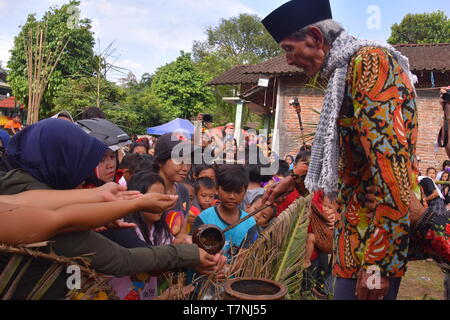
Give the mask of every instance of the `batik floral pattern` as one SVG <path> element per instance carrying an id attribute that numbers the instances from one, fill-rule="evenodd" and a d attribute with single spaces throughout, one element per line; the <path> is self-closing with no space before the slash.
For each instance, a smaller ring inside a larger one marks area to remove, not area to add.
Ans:
<path id="1" fill-rule="evenodd" d="M 408 212 L 411 190 L 418 190 L 418 185 L 416 171 L 413 167 L 418 131 L 414 90 L 409 79 L 395 59 L 384 49 L 367 47 L 360 50 L 351 61 L 347 81 L 347 92 L 338 123 L 340 139 L 339 200 L 340 214 L 335 231 L 334 255 L 335 259 L 334 275 L 344 278 L 355 278 L 360 269 L 375 266 L 379 267 L 383 276 L 400 277 L 404 275 L 407 263 L 410 226 Z M 365 189 L 372 185 L 377 186 L 377 195 L 378 205 L 373 216 L 365 205 Z"/>

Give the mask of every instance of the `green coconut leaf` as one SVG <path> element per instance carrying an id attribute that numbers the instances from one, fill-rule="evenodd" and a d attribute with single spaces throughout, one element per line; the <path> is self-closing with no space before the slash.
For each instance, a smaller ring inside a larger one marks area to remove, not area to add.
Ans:
<path id="1" fill-rule="evenodd" d="M 275 279 L 273 280 L 283 282 L 290 279 L 303 269 L 304 257 L 304 253 L 306 249 L 305 225 L 304 214 L 307 206 L 305 205 L 298 209 L 302 211 L 298 216 L 294 224 L 290 233 L 286 239 L 286 245 L 283 251 L 282 257 L 278 266 Z"/>

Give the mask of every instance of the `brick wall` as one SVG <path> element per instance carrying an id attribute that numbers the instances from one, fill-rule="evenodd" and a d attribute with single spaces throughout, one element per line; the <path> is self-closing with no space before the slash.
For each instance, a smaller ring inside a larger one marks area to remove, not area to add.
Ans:
<path id="1" fill-rule="evenodd" d="M 302 108 L 302 117 L 305 135 L 309 134 L 315 131 L 314 127 L 309 123 L 318 123 L 319 119 L 319 115 L 310 109 L 321 110 L 323 102 L 323 93 L 318 90 L 306 89 L 300 89 L 303 80 L 296 78 L 284 78 L 281 88 L 281 101 L 283 108 L 280 126 L 280 153 L 283 157 L 288 154 L 296 155 L 299 149 L 302 145 L 301 132 L 298 118 L 294 108 L 289 105 L 289 101 L 296 97 L 299 98 Z M 447 160 L 447 155 L 443 149 L 435 150 L 435 143 L 443 118 L 440 105 L 438 99 L 438 91 L 423 90 L 419 90 L 418 93 L 417 103 L 419 115 L 419 134 L 417 148 L 417 154 L 421 159 L 420 168 L 423 174 L 428 167 L 435 167 L 441 169 L 443 161 Z M 306 143 L 311 144 L 311 139 Z"/>

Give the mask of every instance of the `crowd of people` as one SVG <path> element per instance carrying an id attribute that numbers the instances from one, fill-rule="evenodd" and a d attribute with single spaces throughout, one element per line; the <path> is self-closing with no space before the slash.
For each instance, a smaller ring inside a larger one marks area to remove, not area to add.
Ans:
<path id="1" fill-rule="evenodd" d="M 194 275 L 217 273 L 224 278 L 232 260 L 243 253 L 258 237 L 274 218 L 299 197 L 297 190 L 281 203 L 274 205 L 226 233 L 226 243 L 221 255 L 211 256 L 192 243 L 192 234 L 204 224 L 213 224 L 223 229 L 265 205 L 261 201 L 267 187 L 288 176 L 290 165 L 308 162 L 311 149 L 303 150 L 291 164 L 279 159 L 279 170 L 273 174 L 261 175 L 262 169 L 270 167 L 270 160 L 265 158 L 263 150 L 257 148 L 258 160 L 257 164 L 249 164 L 249 158 L 217 166 L 215 162 L 193 164 L 196 151 L 204 160 L 205 145 L 196 145 L 187 137 L 172 132 L 159 137 L 134 137 L 134 141 L 116 125 L 105 119 L 101 111 L 91 108 L 83 115 L 83 119 L 75 122 L 68 112 L 61 112 L 51 119 L 43 120 L 20 131 L 11 137 L 5 132 L 1 132 L 1 159 L 0 192 L 1 212 L 15 212 L 2 221 L 0 242 L 11 245 L 23 245 L 52 239 L 54 252 L 63 256 L 72 257 L 95 252 L 92 264 L 96 271 L 112 276 L 111 285 L 120 299 L 142 299 L 169 298 L 170 291 L 157 290 L 167 284 L 158 273 L 183 268 L 193 282 Z M 42 261 L 35 261 L 19 284 L 14 298 L 22 299 L 50 266 Z M 60 279 L 46 295 L 46 299 L 62 299 L 67 292 L 64 281 Z M 188 151 L 181 154 L 179 160 L 173 157 L 174 148 L 189 145 Z M 2 254 L 0 271 L 6 267 L 9 256 Z M 185 287 L 185 294 L 191 293 L 195 287 Z"/>
<path id="2" fill-rule="evenodd" d="M 182 290 L 185 295 L 197 293 L 196 276 L 215 274 L 218 279 L 225 279 L 246 255 L 247 251 L 276 217 L 298 198 L 311 196 L 312 206 L 306 243 L 305 278 L 314 281 L 302 284 L 320 299 L 331 295 L 337 300 L 396 300 L 409 261 L 427 259 L 440 266 L 445 274 L 445 295 L 449 297 L 450 251 L 450 215 L 448 210 L 450 162 L 445 162 L 440 173 L 434 168 L 427 169 L 426 176 L 420 175 L 416 150 L 418 128 L 415 83 L 418 79 L 410 71 L 408 59 L 390 46 L 351 37 L 333 18 L 329 0 L 292 0 L 278 8 L 261 22 L 286 53 L 287 63 L 303 69 L 310 78 L 320 73 L 329 80 L 313 145 L 300 148 L 298 154 L 281 159 L 270 151 L 270 138 L 249 132 L 237 141 L 232 122 L 220 130 L 212 128 L 212 116 L 202 114 L 193 136 L 178 132 L 168 133 L 157 138 L 130 138 L 124 131 L 106 119 L 99 109 L 89 107 L 77 123 L 66 111 L 24 129 L 18 128 L 13 137 L 1 132 L 0 193 L 1 214 L 0 243 L 17 246 L 52 239 L 52 252 L 67 257 L 77 257 L 92 253 L 91 264 L 96 271 L 112 276 L 110 283 L 119 299 L 169 299 L 174 290 L 162 290 L 165 286 L 161 273 L 177 270 L 185 274 L 189 285 Z M 219 254 L 212 255 L 193 243 L 192 236 L 205 225 L 214 225 L 221 231 L 267 205 L 265 210 L 225 233 L 225 245 Z M 14 299 L 23 299 L 49 267 L 49 263 L 35 259 L 15 287 Z M 441 102 L 445 115 L 444 146 L 450 158 L 448 120 L 450 116 L 450 88 L 441 89 Z M 62 274 L 43 298 L 62 299 L 68 291 Z M 6 268 L 10 256 L 0 255 L 0 271 Z M 374 271 L 378 281 L 371 282 Z"/>

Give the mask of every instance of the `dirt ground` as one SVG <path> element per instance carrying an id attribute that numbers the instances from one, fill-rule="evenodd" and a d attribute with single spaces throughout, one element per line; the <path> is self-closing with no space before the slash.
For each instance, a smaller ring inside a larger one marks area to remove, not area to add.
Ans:
<path id="1" fill-rule="evenodd" d="M 408 270 L 405 277 L 403 278 L 398 298 L 398 300 L 443 300 L 444 296 L 443 294 L 444 286 L 443 282 L 444 278 L 443 273 L 439 267 L 432 262 L 422 261 L 408 262 Z"/>

